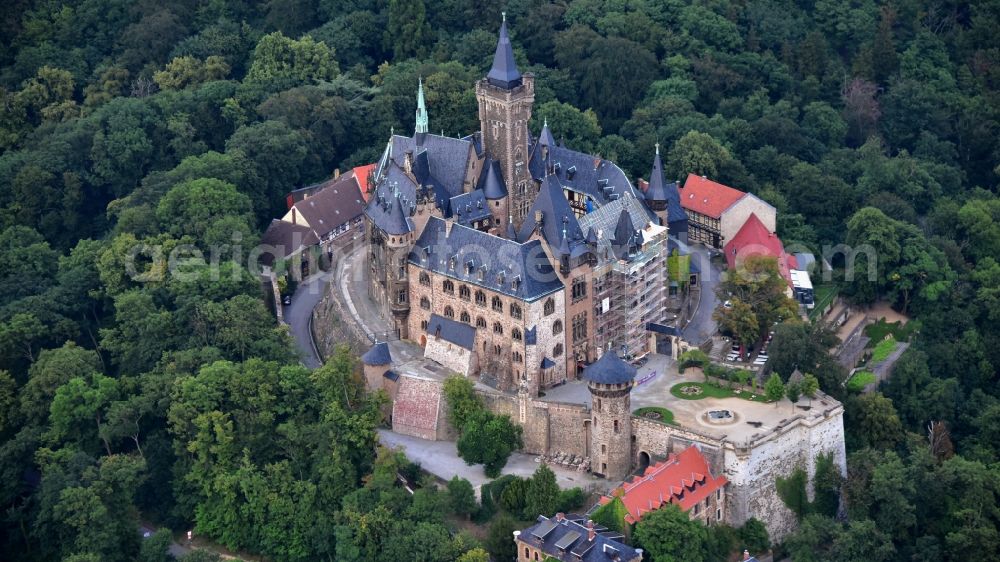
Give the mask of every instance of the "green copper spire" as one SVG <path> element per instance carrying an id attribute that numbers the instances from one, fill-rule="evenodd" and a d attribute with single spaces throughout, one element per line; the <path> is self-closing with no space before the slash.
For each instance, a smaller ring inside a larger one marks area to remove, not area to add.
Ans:
<path id="1" fill-rule="evenodd" d="M 415 133 L 428 133 L 428 116 L 425 103 L 424 94 L 422 86 L 422 78 L 418 78 L 417 106 L 416 113 L 416 122 Z"/>

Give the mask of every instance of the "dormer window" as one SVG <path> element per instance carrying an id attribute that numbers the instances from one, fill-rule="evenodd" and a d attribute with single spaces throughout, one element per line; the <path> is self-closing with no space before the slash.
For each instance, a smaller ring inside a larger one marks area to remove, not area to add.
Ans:
<path id="1" fill-rule="evenodd" d="M 512 281 L 511 284 L 511 289 L 516 292 L 519 288 L 521 283 L 521 279 L 520 276 L 516 276 Z"/>
<path id="2" fill-rule="evenodd" d="M 484 281 L 486 276 L 486 272 L 487 270 L 486 266 L 483 266 L 479 269 L 478 276 L 479 281 Z"/>
<path id="3" fill-rule="evenodd" d="M 457 263 L 457 259 L 453 256 L 453 257 L 449 258 L 449 270 L 454 271 L 456 267 Z"/>

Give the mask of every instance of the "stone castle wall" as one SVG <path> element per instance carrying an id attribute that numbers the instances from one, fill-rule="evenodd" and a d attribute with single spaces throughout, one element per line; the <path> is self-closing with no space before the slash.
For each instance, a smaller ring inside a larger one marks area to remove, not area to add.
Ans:
<path id="1" fill-rule="evenodd" d="M 665 460 L 671 453 L 679 453 L 692 445 L 696 445 L 708 461 L 713 474 L 718 475 L 723 473 L 724 465 L 723 441 L 675 426 L 639 417 L 633 416 L 632 420 L 633 438 L 632 456 L 634 464 L 639 466 L 639 458 L 642 453 L 646 453 L 650 458 L 651 464 L 661 460 Z"/>
<path id="2" fill-rule="evenodd" d="M 561 453 L 591 458 L 593 472 L 601 473 L 602 463 L 611 461 L 630 470 L 640 464 L 639 457 L 645 452 L 652 464 L 695 444 L 707 459 L 713 474 L 727 476 L 729 483 L 723 496 L 723 517 L 726 523 L 739 527 L 753 516 L 765 524 L 772 540 L 780 541 L 797 527 L 796 519 L 777 494 L 776 477 L 789 475 L 799 466 L 808 472 L 810 498 L 817 459 L 821 454 L 832 454 L 836 465 L 846 475 L 846 455 L 844 443 L 843 406 L 824 395 L 813 401 L 813 413 L 794 417 L 757 439 L 743 443 L 732 443 L 679 427 L 630 415 L 631 434 L 627 433 L 629 425 L 620 425 L 620 434 L 614 434 L 608 411 L 597 415 L 599 426 L 591 428 L 591 410 L 585 405 L 550 402 L 530 398 L 527 393 L 513 394 L 477 391 L 490 412 L 508 417 L 523 428 L 524 453 L 541 455 Z M 448 404 L 444 398 L 442 381 L 402 376 L 393 409 L 393 430 L 401 433 L 434 440 L 456 440 L 459 433 L 447 423 Z M 610 469 L 619 470 L 609 464 L 608 476 L 620 480 L 626 474 L 612 474 Z M 715 504 L 710 503 L 706 517 L 714 517 Z M 599 451 L 602 444 L 608 447 L 605 458 Z M 609 426 L 605 436 L 601 424 Z M 618 451 L 618 444 L 626 449 Z"/>
<path id="3" fill-rule="evenodd" d="M 798 526 L 795 515 L 778 496 L 776 488 L 776 477 L 790 475 L 798 466 L 808 471 L 809 480 L 808 488 L 811 495 L 816 460 L 820 454 L 832 453 L 837 466 L 846 474 L 846 455 L 844 447 L 843 407 L 835 401 L 818 419 L 807 419 L 803 416 L 796 417 L 756 441 L 741 445 L 725 443 L 725 474 L 730 481 L 727 505 L 727 522 L 735 527 L 741 525 L 752 516 L 765 523 L 772 541 L 780 541 Z"/>

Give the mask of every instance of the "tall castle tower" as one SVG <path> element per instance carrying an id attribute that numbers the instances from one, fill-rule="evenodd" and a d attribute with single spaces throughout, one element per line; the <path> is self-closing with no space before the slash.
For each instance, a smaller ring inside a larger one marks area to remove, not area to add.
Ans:
<path id="1" fill-rule="evenodd" d="M 599 474 L 610 480 L 622 480 L 629 474 L 632 464 L 631 438 L 632 434 L 630 396 L 636 369 L 617 356 L 613 351 L 607 350 L 599 360 L 585 368 L 581 377 L 586 380 L 592 398 L 591 409 L 591 433 L 590 452 L 592 472 Z"/>
<path id="2" fill-rule="evenodd" d="M 531 73 L 522 75 L 517 68 L 508 34 L 504 15 L 503 21 L 492 67 L 486 78 L 477 81 L 476 88 L 483 145 L 487 156 L 499 162 L 509 196 L 509 211 L 515 225 L 519 228 L 531 205 L 535 195 L 535 186 L 527 166 L 529 140 L 528 125 L 531 115 L 534 98 L 534 77 Z"/>

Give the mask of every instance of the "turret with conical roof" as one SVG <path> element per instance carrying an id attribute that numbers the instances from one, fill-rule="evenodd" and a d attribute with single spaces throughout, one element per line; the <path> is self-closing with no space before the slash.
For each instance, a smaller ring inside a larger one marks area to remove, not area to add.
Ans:
<path id="1" fill-rule="evenodd" d="M 648 185 L 644 195 L 647 206 L 657 215 L 662 226 L 667 226 L 670 234 L 687 243 L 687 215 L 680 203 L 680 197 L 676 181 L 668 183 L 664 181 L 662 165 L 659 148 L 659 144 L 656 144 L 656 151 Z"/>
<path id="2" fill-rule="evenodd" d="M 582 377 L 587 383 L 591 396 L 591 410 L 592 420 L 590 454 L 592 471 L 611 480 L 621 480 L 630 472 L 632 464 L 631 445 L 631 420 L 630 393 L 637 370 L 609 349 L 595 362 L 584 369 Z"/>

